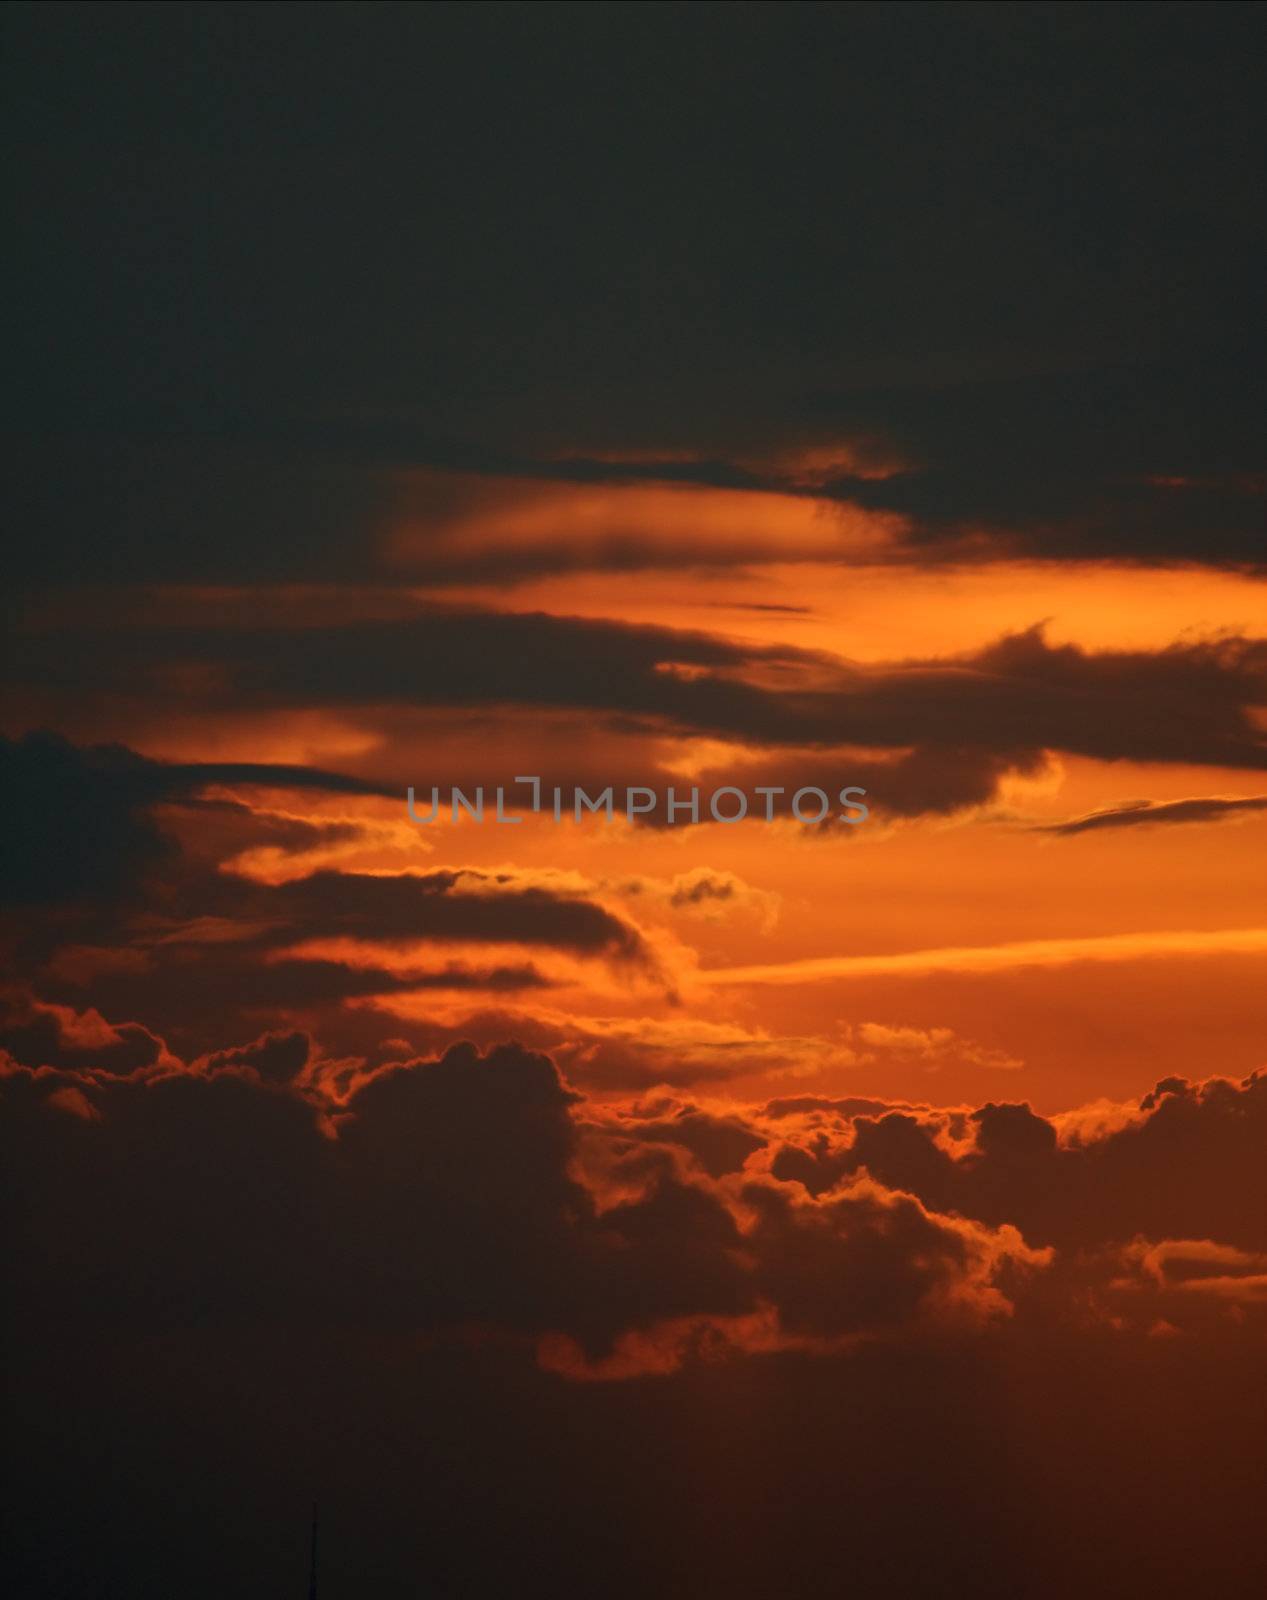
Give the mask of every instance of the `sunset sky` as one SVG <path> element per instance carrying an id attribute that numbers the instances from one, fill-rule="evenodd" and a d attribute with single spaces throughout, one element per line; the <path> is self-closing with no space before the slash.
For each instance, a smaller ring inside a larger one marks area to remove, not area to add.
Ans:
<path id="1" fill-rule="evenodd" d="M 1263 14 L 1244 5 L 678 5 L 12 6 L 5 95 L 16 199 L 11 507 L 0 755 L 8 798 L 0 1064 L 11 1275 L 11 1593 L 38 1596 L 303 1593 L 312 1501 L 319 1502 L 321 1595 L 562 1596 L 1247 1596 L 1261 1592 L 1267 1208 L 1267 558 L 1262 345 Z M 563 791 L 700 790 L 705 821 L 491 816 L 494 789 L 522 810 L 524 774 Z M 774 820 L 708 821 L 710 793 L 777 788 Z M 798 822 L 789 798 L 809 785 L 833 796 L 827 821 Z M 490 795 L 485 821 L 448 815 L 452 786 Z M 865 821 L 838 818 L 845 786 L 866 792 Z"/>

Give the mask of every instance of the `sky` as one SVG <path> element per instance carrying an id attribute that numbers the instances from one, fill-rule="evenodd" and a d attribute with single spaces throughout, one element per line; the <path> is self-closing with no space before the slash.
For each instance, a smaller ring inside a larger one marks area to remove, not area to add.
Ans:
<path id="1" fill-rule="evenodd" d="M 5 794 L 0 1086 L 14 1308 L 6 1323 L 10 1593 L 36 1596 L 302 1593 L 317 1502 L 322 1596 L 698 1596 L 1259 1594 L 1267 1245 L 1267 539 L 1264 535 L 1262 12 L 1239 4 L 11 5 L 5 55 L 14 281 L 1 762 Z"/>

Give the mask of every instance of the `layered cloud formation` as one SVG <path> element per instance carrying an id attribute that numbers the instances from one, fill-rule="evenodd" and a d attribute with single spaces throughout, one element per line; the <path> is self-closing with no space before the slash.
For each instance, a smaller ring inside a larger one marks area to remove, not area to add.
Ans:
<path id="1" fill-rule="evenodd" d="M 304 1034 L 272 1034 L 185 1065 L 139 1027 L 29 1003 L 12 1009 L 5 1026 L 6 1165 L 21 1214 L 40 1221 L 16 1260 L 18 1328 L 64 1322 L 107 1329 L 232 1325 L 244 1317 L 464 1336 L 471 1329 L 530 1342 L 546 1368 L 577 1379 L 632 1378 L 723 1354 L 843 1354 L 860 1340 L 926 1338 L 1016 1318 L 1215 1339 L 1267 1305 L 1267 1239 L 1261 1157 L 1267 1102 L 1263 1080 L 1167 1081 L 1137 1104 L 1049 1121 L 1020 1103 L 947 1110 L 805 1098 L 726 1110 L 672 1098 L 594 1105 L 569 1090 L 548 1058 L 520 1047 L 453 1047 L 439 1060 L 331 1060 Z"/>
<path id="2" fill-rule="evenodd" d="M 315 1499 L 322 1596 L 707 1600 L 1245 1598 L 1263 1593 L 1267 787 L 1261 7 L 833 6 L 13 7 L 6 13 L 8 147 L 15 155 L 13 385 L 0 734 L 0 1139 L 8 1248 L 5 1591 L 26 1600 L 302 1594 Z M 405 794 L 511 790 L 525 774 L 570 796 L 645 787 L 665 799 L 645 815 L 411 820 Z M 735 825 L 667 817 L 667 795 L 769 795 Z M 808 824 L 793 796 L 865 790 L 866 822 Z"/>

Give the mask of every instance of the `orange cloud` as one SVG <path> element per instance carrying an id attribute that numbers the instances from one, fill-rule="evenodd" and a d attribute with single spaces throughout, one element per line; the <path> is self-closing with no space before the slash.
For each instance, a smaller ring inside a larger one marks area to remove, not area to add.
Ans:
<path id="1" fill-rule="evenodd" d="M 1267 952 L 1267 928 L 1247 928 L 1097 935 L 1075 938 L 1027 940 L 992 946 L 963 946 L 870 955 L 813 957 L 790 962 L 700 971 L 697 980 L 706 985 L 795 984 L 862 977 L 940 972 L 985 973 L 1028 967 L 1060 966 L 1082 962 L 1129 962 L 1143 959 L 1235 953 L 1257 954 Z"/>

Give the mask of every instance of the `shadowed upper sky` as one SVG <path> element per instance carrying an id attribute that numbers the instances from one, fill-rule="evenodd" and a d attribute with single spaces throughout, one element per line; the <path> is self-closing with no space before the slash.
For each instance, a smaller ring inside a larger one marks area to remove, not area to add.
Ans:
<path id="1" fill-rule="evenodd" d="M 286 573 L 300 553 L 310 573 L 364 575 L 364 541 L 348 517 L 373 518 L 392 470 L 413 463 L 501 471 L 554 459 L 640 455 L 731 481 L 776 477 L 780 450 L 836 446 L 836 468 L 819 469 L 833 496 L 904 513 L 919 549 L 983 529 L 1048 555 L 1261 562 L 1261 324 L 1252 309 L 1262 267 L 1260 25 L 1254 7 L 1220 6 L 1214 23 L 1193 6 L 912 6 L 678 6 L 670 22 L 625 6 L 311 7 L 299 25 L 280 11 L 190 6 L 173 24 L 146 6 L 13 8 L 7 96 L 20 202 L 12 386 L 19 401 L 24 516 L 41 534 L 18 545 L 41 578 L 76 575 L 227 578 Z M 900 464 L 896 478 L 851 480 L 850 458 Z"/>

